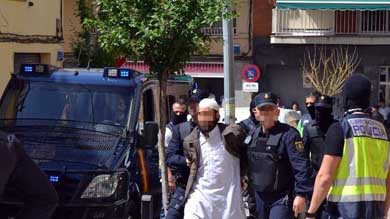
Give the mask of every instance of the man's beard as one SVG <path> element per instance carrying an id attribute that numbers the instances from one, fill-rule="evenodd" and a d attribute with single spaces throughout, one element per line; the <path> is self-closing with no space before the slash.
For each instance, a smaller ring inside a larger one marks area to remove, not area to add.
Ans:
<path id="1" fill-rule="evenodd" d="M 208 133 L 213 130 L 216 126 L 218 122 L 216 121 L 211 121 L 213 122 L 208 122 L 204 124 L 199 123 L 198 128 L 199 126 L 200 131 L 203 133 Z"/>

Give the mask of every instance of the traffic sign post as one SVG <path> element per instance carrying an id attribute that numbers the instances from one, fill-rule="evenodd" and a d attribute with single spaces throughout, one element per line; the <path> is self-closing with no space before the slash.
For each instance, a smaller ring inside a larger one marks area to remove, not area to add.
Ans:
<path id="1" fill-rule="evenodd" d="M 255 93 L 259 92 L 259 87 L 258 80 L 259 80 L 261 76 L 261 72 L 259 68 L 255 65 L 251 64 L 244 66 L 241 73 L 243 81 L 242 88 L 243 88 L 243 92 L 250 92 Z"/>
<path id="2" fill-rule="evenodd" d="M 256 65 L 250 64 L 248 65 L 246 65 L 242 70 L 241 74 L 244 81 L 249 82 L 256 82 L 260 79 L 261 75 L 261 71 L 260 70 Z"/>

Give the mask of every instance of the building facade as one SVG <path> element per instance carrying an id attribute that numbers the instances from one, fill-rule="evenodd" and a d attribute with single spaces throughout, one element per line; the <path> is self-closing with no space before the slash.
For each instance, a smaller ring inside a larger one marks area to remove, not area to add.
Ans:
<path id="1" fill-rule="evenodd" d="M 184 70 L 185 74 L 192 76 L 197 84 L 199 88 L 207 90 L 214 95 L 217 101 L 222 104 L 224 88 L 223 39 L 222 22 L 219 22 L 207 27 L 202 28 L 202 32 L 210 38 L 208 54 L 203 56 L 194 56 L 191 62 L 189 62 Z M 244 67 L 246 65 L 252 62 L 252 58 L 253 48 L 252 44 L 253 40 L 252 34 L 253 22 L 252 24 L 253 8 L 253 0 L 239 0 L 237 3 L 236 11 L 238 15 L 233 21 L 233 43 L 235 60 L 234 65 L 235 103 L 235 107 L 248 107 L 253 94 L 254 93 L 247 93 L 242 91 L 242 82 L 241 71 Z M 133 68 L 144 72 L 148 71 L 147 67 L 141 62 L 136 62 L 128 61 L 122 66 Z"/>
<path id="2" fill-rule="evenodd" d="M 208 54 L 203 56 L 194 56 L 185 69 L 185 73 L 193 77 L 195 82 L 199 85 L 200 88 L 209 90 L 215 96 L 217 101 L 221 103 L 223 96 L 223 79 L 224 75 L 223 68 L 223 42 L 222 21 L 207 27 L 202 28 L 202 32 L 210 38 Z M 241 71 L 244 66 L 252 62 L 253 42 L 252 28 L 253 4 L 253 0 L 238 0 L 236 10 L 238 15 L 233 22 L 234 53 L 235 57 L 234 69 L 236 97 L 236 106 L 248 107 L 252 94 L 248 93 L 242 92 L 242 84 Z M 73 67 L 77 66 L 77 61 L 73 53 L 72 46 L 77 39 L 81 29 L 80 19 L 78 16 L 78 5 L 76 0 L 70 0 L 65 2 L 64 7 L 64 44 L 65 58 L 64 67 Z M 142 72 L 148 72 L 148 67 L 142 62 L 134 62 L 131 60 L 117 62 L 123 64 L 121 66 L 135 69 Z M 84 1 L 93 8 L 94 1 Z"/>
<path id="3" fill-rule="evenodd" d="M 3 92 L 12 72 L 17 71 L 22 63 L 38 63 L 49 64 L 57 66 L 62 66 L 63 54 L 63 35 L 62 22 L 63 0 L 42 0 L 38 1 L 20 0 L 4 0 L 0 2 L 0 64 L 2 72 L 0 76 L 0 92 Z"/>
<path id="4" fill-rule="evenodd" d="M 372 103 L 376 104 L 381 99 L 390 102 L 389 72 L 390 58 L 390 1 L 374 1 L 362 0 L 349 4 L 350 1 L 332 1 L 332 5 L 327 1 L 304 0 L 300 1 L 286 0 L 269 1 L 265 0 L 256 0 L 254 7 L 254 50 L 253 61 L 262 68 L 263 75 L 259 85 L 262 90 L 271 90 L 279 95 L 283 105 L 289 106 L 292 101 L 297 101 L 304 107 L 304 97 L 313 90 L 310 85 L 305 82 L 303 75 L 302 66 L 304 55 L 318 47 L 324 48 L 329 50 L 333 48 L 348 48 L 351 52 L 355 51 L 359 57 L 360 62 L 356 72 L 365 74 L 372 82 L 373 88 Z M 342 103 L 340 98 L 336 98 L 336 111 L 341 112 Z"/>

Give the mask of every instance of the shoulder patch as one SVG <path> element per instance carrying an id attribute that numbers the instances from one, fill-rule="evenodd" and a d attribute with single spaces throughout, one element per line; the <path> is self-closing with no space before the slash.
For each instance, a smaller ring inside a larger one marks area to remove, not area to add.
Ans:
<path id="1" fill-rule="evenodd" d="M 303 141 L 297 141 L 294 143 L 297 151 L 302 152 L 304 151 L 304 146 Z"/>

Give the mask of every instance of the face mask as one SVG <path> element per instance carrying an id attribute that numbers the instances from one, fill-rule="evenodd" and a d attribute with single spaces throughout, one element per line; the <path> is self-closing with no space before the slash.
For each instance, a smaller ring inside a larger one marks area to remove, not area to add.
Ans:
<path id="1" fill-rule="evenodd" d="M 187 121 L 187 113 L 184 113 L 180 115 L 175 114 L 177 113 L 172 112 L 171 118 L 171 122 L 175 125 L 182 123 Z"/>
<path id="2" fill-rule="evenodd" d="M 315 111 L 315 118 L 319 125 L 321 129 L 326 130 L 327 130 L 332 121 L 332 111 L 331 109 L 323 108 L 317 108 Z"/>
<path id="3" fill-rule="evenodd" d="M 307 109 L 312 119 L 316 118 L 315 117 L 315 109 L 314 105 L 307 107 Z"/>

